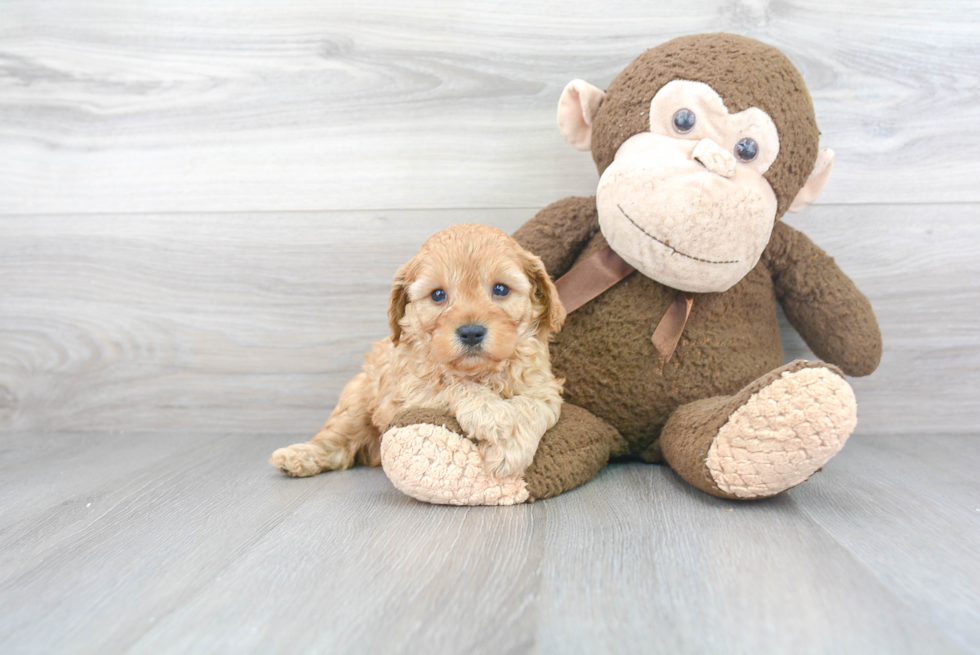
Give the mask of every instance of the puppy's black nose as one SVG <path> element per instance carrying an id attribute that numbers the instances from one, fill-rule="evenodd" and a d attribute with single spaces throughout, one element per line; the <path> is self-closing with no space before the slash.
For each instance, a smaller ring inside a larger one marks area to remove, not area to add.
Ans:
<path id="1" fill-rule="evenodd" d="M 483 340 L 486 334 L 486 329 L 483 325 L 475 324 L 470 324 L 459 327 L 456 332 L 459 339 L 464 345 L 472 347 L 479 345 Z"/>

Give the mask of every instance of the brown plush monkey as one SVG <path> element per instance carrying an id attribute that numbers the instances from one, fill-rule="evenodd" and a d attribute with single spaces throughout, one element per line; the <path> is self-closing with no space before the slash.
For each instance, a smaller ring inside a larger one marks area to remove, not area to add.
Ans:
<path id="1" fill-rule="evenodd" d="M 533 464 L 518 481 L 524 487 L 494 485 L 478 467 L 452 464 L 470 447 L 452 418 L 413 410 L 398 419 L 386 436 L 392 458 L 424 457 L 438 474 L 414 468 L 413 477 L 392 481 L 410 495 L 434 502 L 504 504 L 550 497 L 590 480 L 613 457 L 631 455 L 652 463 L 665 461 L 693 486 L 716 496 L 745 499 L 772 496 L 803 482 L 839 451 L 857 423 L 854 394 L 842 375 L 868 375 L 876 369 L 881 353 L 881 336 L 869 302 L 828 256 L 801 233 L 779 221 L 784 212 L 802 210 L 820 194 L 832 168 L 833 152 L 818 149 L 818 131 L 809 94 L 798 71 L 779 50 L 754 40 L 725 33 L 680 37 L 643 53 L 616 78 L 605 92 L 577 79 L 566 87 L 558 107 L 559 126 L 566 139 L 579 150 L 590 150 L 601 175 L 596 197 L 564 199 L 546 208 L 514 234 L 519 243 L 542 258 L 559 285 L 570 314 L 551 351 L 555 373 L 567 379 L 562 418 L 543 438 Z M 776 301 L 813 351 L 829 363 L 799 361 L 783 366 Z"/>

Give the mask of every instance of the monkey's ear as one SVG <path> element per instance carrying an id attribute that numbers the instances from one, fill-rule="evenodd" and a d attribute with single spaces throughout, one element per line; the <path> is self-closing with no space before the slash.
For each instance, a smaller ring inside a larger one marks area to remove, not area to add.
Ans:
<path id="1" fill-rule="evenodd" d="M 602 90 L 582 80 L 576 79 L 566 85 L 559 102 L 557 115 L 559 128 L 563 136 L 572 146 L 581 151 L 589 151 L 591 147 L 592 128 L 594 119 L 606 95 Z"/>
<path id="2" fill-rule="evenodd" d="M 408 287 L 414 277 L 416 266 L 415 257 L 399 269 L 395 276 L 389 299 L 388 318 L 392 343 L 398 345 L 402 332 L 400 320 L 404 317 L 409 300 L 408 293 Z"/>
<path id="3" fill-rule="evenodd" d="M 546 319 L 542 324 L 542 328 L 546 327 L 551 332 L 559 332 L 566 317 L 566 311 L 560 299 L 557 289 L 546 271 L 543 262 L 536 256 L 526 251 L 522 254 L 521 259 L 526 276 L 531 280 L 533 286 L 531 298 L 536 314 Z"/>
<path id="4" fill-rule="evenodd" d="M 823 191 L 828 181 L 832 169 L 834 158 L 834 152 L 828 148 L 819 152 L 812 172 L 804 185 L 797 194 L 787 211 L 793 213 L 799 212 L 813 202 Z"/>

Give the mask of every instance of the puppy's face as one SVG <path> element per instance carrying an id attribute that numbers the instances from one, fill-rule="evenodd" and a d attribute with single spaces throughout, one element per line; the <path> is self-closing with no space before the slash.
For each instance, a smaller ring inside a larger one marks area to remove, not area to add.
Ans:
<path id="1" fill-rule="evenodd" d="M 428 355 L 445 366 L 462 374 L 476 374 L 497 369 L 512 356 L 523 339 L 547 337 L 548 330 L 558 331 L 565 312 L 539 259 L 523 250 L 508 236 L 498 229 L 477 225 L 456 225 L 430 238 L 416 256 L 398 271 L 393 289 L 389 314 L 393 340 L 410 339 L 427 350 Z"/>

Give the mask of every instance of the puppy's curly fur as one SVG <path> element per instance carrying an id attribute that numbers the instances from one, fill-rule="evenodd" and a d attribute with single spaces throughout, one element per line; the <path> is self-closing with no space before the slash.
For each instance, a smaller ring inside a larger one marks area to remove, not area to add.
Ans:
<path id="1" fill-rule="evenodd" d="M 389 305 L 390 337 L 374 344 L 362 371 L 344 388 L 337 406 L 322 429 L 311 441 L 275 450 L 269 462 L 289 475 L 303 477 L 360 464 L 379 466 L 381 434 L 401 410 L 412 407 L 448 411 L 479 445 L 489 473 L 502 477 L 523 471 L 531 463 L 541 436 L 558 421 L 561 404 L 561 382 L 552 376 L 548 346 L 549 334 L 559 331 L 566 313 L 540 259 L 523 249 L 503 231 L 487 226 L 462 223 L 434 235 L 396 274 Z"/>

